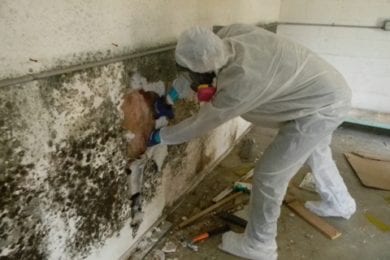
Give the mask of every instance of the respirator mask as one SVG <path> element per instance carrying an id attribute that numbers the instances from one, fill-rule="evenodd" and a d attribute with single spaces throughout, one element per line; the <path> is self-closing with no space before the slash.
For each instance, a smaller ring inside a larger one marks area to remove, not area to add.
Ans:
<path id="1" fill-rule="evenodd" d="M 200 102 L 208 102 L 212 99 L 216 92 L 216 87 L 211 84 L 213 84 L 213 80 L 216 76 L 217 75 L 213 72 L 200 73 L 194 72 L 186 68 L 181 66 L 178 64 L 176 64 L 178 73 L 186 73 L 191 81 L 191 89 L 195 92 L 197 93 L 197 97 Z"/>

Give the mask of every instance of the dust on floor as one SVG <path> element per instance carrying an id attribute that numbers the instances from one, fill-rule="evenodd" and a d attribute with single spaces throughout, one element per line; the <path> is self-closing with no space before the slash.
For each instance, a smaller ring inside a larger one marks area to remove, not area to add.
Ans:
<path id="1" fill-rule="evenodd" d="M 390 226 L 390 192 L 366 188 L 362 186 L 343 154 L 344 152 L 361 151 L 390 157 L 390 139 L 389 135 L 348 127 L 341 127 L 335 132 L 332 144 L 333 156 L 350 192 L 357 202 L 357 212 L 349 221 L 336 218 L 326 218 L 324 219 L 342 232 L 342 236 L 335 240 L 329 240 L 283 205 L 278 224 L 278 233 L 277 237 L 279 260 L 289 259 L 381 259 L 390 259 L 390 232 L 382 232 L 366 218 L 367 212 Z M 253 166 L 253 162 L 242 162 L 239 156 L 239 146 L 238 146 L 187 196 L 184 201 L 168 219 L 175 227 L 185 219 L 190 217 L 212 204 L 211 199 L 222 190 L 248 171 Z M 176 247 L 175 252 L 165 254 L 165 259 L 191 260 L 202 259 L 221 259 L 226 260 L 239 258 L 221 252 L 218 248 L 222 235 L 215 236 L 199 244 L 197 252 L 182 246 L 182 242 L 187 240 L 222 223 L 217 217 L 210 216 L 205 218 L 186 228 L 179 230 L 174 228 L 167 236 L 163 238 L 149 254 L 145 259 L 159 259 L 153 256 L 166 245 L 172 246 L 171 241 Z M 273 129 L 255 128 L 246 136 L 255 139 L 257 148 L 257 158 L 259 158 L 264 150 L 269 145 L 276 133 Z M 317 194 L 307 191 L 298 189 L 297 197 L 301 200 L 319 199 Z M 299 186 L 304 174 L 311 170 L 304 165 L 292 181 L 293 185 Z"/>

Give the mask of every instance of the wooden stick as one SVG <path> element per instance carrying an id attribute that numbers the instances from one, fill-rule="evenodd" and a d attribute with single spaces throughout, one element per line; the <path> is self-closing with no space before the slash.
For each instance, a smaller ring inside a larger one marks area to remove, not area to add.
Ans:
<path id="1" fill-rule="evenodd" d="M 287 203 L 287 206 L 306 221 L 313 226 L 327 237 L 333 240 L 341 236 L 343 234 L 335 228 L 324 220 L 316 215 L 312 213 L 303 206 L 300 202 L 295 200 L 291 202 Z"/>
<path id="2" fill-rule="evenodd" d="M 222 191 L 216 196 L 211 200 L 216 203 L 217 202 L 224 198 L 230 194 L 234 191 L 233 186 L 232 188 L 233 184 L 232 186 L 227 188 Z M 243 181 L 247 180 L 253 176 L 253 169 L 246 174 L 238 179 L 237 181 Z"/>
<path id="3" fill-rule="evenodd" d="M 180 224 L 179 223 L 179 228 L 182 228 L 192 223 L 198 219 L 211 212 L 229 201 L 231 201 L 243 193 L 239 192 L 236 192 L 238 193 L 235 193 L 215 204 L 214 204 L 190 218 L 184 221 Z"/>

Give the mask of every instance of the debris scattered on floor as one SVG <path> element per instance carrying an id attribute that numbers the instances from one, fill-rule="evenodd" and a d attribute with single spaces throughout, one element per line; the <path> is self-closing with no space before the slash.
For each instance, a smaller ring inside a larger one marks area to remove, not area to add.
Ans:
<path id="1" fill-rule="evenodd" d="M 193 251 L 196 252 L 198 252 L 199 249 L 197 245 L 196 245 L 190 241 L 189 241 L 182 239 L 180 243 L 181 243 L 182 247 L 188 248 Z"/>
<path id="2" fill-rule="evenodd" d="M 230 186 L 232 187 L 227 187 L 216 196 L 211 200 L 216 203 L 232 193 L 234 190 L 234 185 Z M 245 181 L 249 179 L 253 176 L 253 169 L 252 169 L 243 176 L 238 179 L 237 182 L 240 182 Z"/>
<path id="3" fill-rule="evenodd" d="M 237 225 L 243 228 L 245 228 L 247 224 L 247 220 L 244 219 L 240 217 L 230 213 L 226 212 L 221 212 L 218 216 L 225 221 L 227 221 L 229 223 Z"/>
<path id="4" fill-rule="evenodd" d="M 238 191 L 246 193 L 250 193 L 252 189 L 252 185 L 251 183 L 243 182 L 235 182 L 233 188 L 234 191 Z"/>
<path id="5" fill-rule="evenodd" d="M 198 213 L 192 217 L 184 221 L 180 224 L 179 223 L 179 228 L 182 228 L 196 221 L 202 217 L 210 213 L 226 203 L 236 198 L 242 194 L 241 192 L 236 192 L 220 201 L 205 209 Z"/>
<path id="6" fill-rule="evenodd" d="M 311 212 L 304 207 L 303 204 L 296 200 L 292 200 L 294 201 L 287 203 L 287 207 L 294 211 L 294 212 L 306 221 L 313 226 L 327 237 L 333 240 L 341 236 L 342 233 L 339 231 L 334 227 L 321 218 Z"/>
<path id="7" fill-rule="evenodd" d="M 213 236 L 221 234 L 230 230 L 230 228 L 228 225 L 224 225 L 219 227 L 218 227 L 211 230 L 203 233 L 199 235 L 198 235 L 192 239 L 192 243 L 194 244 L 205 240 Z"/>
<path id="8" fill-rule="evenodd" d="M 386 190 L 390 190 L 390 161 L 387 161 L 380 159 L 377 156 L 370 158 L 365 155 L 364 156 L 356 153 L 344 153 L 345 156 L 357 175 L 364 186 L 368 187 L 381 189 Z"/>
<path id="9" fill-rule="evenodd" d="M 252 161 L 252 163 L 245 163 L 231 169 L 229 170 L 240 177 L 244 176 L 246 174 L 255 167 L 255 165 Z"/>
<path id="10" fill-rule="evenodd" d="M 351 248 L 356 251 L 354 257 L 361 256 L 358 251 L 373 251 L 376 247 L 373 242 L 382 240 L 389 232 L 383 232 L 376 225 L 387 230 L 389 223 L 383 210 L 388 210 L 390 206 L 390 193 L 379 190 L 369 190 L 365 189 L 355 181 L 346 184 L 357 186 L 354 188 L 367 192 L 367 200 L 362 201 L 357 199 L 365 196 L 352 189 L 359 206 L 353 218 L 349 221 L 338 218 L 325 218 L 319 217 L 304 207 L 303 201 L 318 199 L 318 194 L 311 193 L 315 190 L 313 175 L 307 167 L 303 167 L 289 185 L 287 197 L 283 200 L 286 205 L 295 201 L 299 201 L 299 207 L 303 212 L 296 212 L 282 207 L 281 217 L 278 221 L 278 245 L 281 259 L 310 259 L 314 256 L 321 258 L 322 257 L 346 255 Z M 234 187 L 249 184 L 252 174 L 253 164 L 242 163 L 236 151 L 223 165 L 217 167 L 216 174 L 208 176 L 204 182 L 188 194 L 188 199 L 174 213 L 169 216 L 175 227 L 167 239 L 159 242 L 157 246 L 161 251 L 169 240 L 177 246 L 175 253 L 164 253 L 165 260 L 186 259 L 224 259 L 229 258 L 217 249 L 221 241 L 221 234 L 210 237 L 206 232 L 227 223 L 233 231 L 239 233 L 243 232 L 247 224 L 249 204 L 242 201 L 250 199 L 243 189 Z M 343 158 L 343 154 L 339 152 L 336 162 L 343 164 L 340 170 L 342 174 L 353 174 L 352 169 Z M 217 207 L 213 206 L 231 196 L 237 189 L 241 191 L 241 195 Z M 335 239 L 341 235 L 340 231 L 345 232 L 345 238 L 334 241 L 325 239 L 316 232 L 320 232 L 331 239 Z M 374 208 L 375 204 L 367 206 L 371 197 L 380 204 L 380 209 Z M 368 207 L 376 217 L 365 216 L 362 210 Z M 183 228 L 179 228 L 179 224 L 188 220 L 192 221 Z M 348 147 L 342 143 L 343 149 L 357 150 L 354 147 Z M 217 193 L 221 192 L 216 201 L 211 201 Z M 302 218 L 310 224 L 303 222 L 298 218 Z M 380 253 L 385 252 L 380 245 Z M 199 218 L 192 220 L 198 214 Z M 337 253 L 343 247 L 343 252 Z M 215 208 L 209 210 L 210 205 Z M 378 254 L 372 253 L 374 257 Z"/>
<path id="11" fill-rule="evenodd" d="M 146 255 L 150 252 L 156 243 L 169 231 L 172 226 L 172 223 L 168 221 L 162 221 L 159 225 L 155 227 L 150 230 L 144 235 L 143 239 L 138 242 L 135 246 L 129 249 L 129 255 L 131 255 L 131 260 L 133 260 L 144 259 Z M 164 258 L 160 258 L 162 257 L 161 253 L 157 253 L 159 258 L 152 258 L 154 259 L 165 259 L 165 255 L 164 254 Z"/>
<path id="12" fill-rule="evenodd" d="M 313 174 L 310 172 L 309 172 L 305 174 L 304 178 L 303 178 L 301 183 L 299 184 L 299 188 L 312 192 L 316 192 L 316 188 Z"/>
<path id="13" fill-rule="evenodd" d="M 380 219 L 368 212 L 367 213 L 366 211 L 365 216 L 370 223 L 374 225 L 380 230 L 384 232 L 389 232 L 390 230 L 390 225 L 388 225 L 380 220 Z"/>
<path id="14" fill-rule="evenodd" d="M 162 249 L 163 252 L 166 253 L 172 253 L 176 252 L 177 247 L 173 242 L 169 241 L 167 242 L 166 243 Z"/>
<path id="15" fill-rule="evenodd" d="M 155 260 L 165 260 L 165 253 L 162 251 L 157 249 L 157 250 L 154 251 L 152 259 Z"/>

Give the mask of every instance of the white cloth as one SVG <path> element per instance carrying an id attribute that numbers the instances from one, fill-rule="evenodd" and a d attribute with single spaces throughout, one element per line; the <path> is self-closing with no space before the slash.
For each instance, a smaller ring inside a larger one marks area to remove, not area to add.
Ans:
<path id="1" fill-rule="evenodd" d="M 330 151 L 322 152 L 323 149 L 327 149 L 332 133 L 343 120 L 349 108 L 351 96 L 351 92 L 342 76 L 330 65 L 306 48 L 255 26 L 243 25 L 231 25 L 220 30 L 218 34 L 223 44 L 223 48 L 218 44 L 211 46 L 216 40 L 206 40 L 209 34 L 199 30 L 191 30 L 192 39 L 188 49 L 184 46 L 176 50 L 176 57 L 188 57 L 181 59 L 181 65 L 196 71 L 199 64 L 205 64 L 202 57 L 193 55 L 189 48 L 197 45 L 197 52 L 202 53 L 201 49 L 220 48 L 221 56 L 215 55 L 219 60 L 213 62 L 213 69 L 217 74 L 217 92 L 213 101 L 202 106 L 199 113 L 174 126 L 162 128 L 160 132 L 162 144 L 178 144 L 199 136 L 227 121 L 238 116 L 258 125 L 273 123 L 283 125 L 273 143 L 269 146 L 260 160 L 254 172 L 249 219 L 245 234 L 239 244 L 241 248 L 251 247 L 261 249 L 263 245 L 275 244 L 276 226 L 281 204 L 290 180 L 307 159 L 313 170 L 321 197 L 327 205 L 332 205 L 334 212 L 342 213 L 342 218 L 352 214 L 355 210 L 354 201 L 349 194 L 331 158 Z M 235 245 L 228 245 L 227 239 L 220 248 L 234 248 L 240 251 Z M 314 207 L 308 207 L 316 213 Z M 201 65 L 198 72 L 203 70 Z M 320 205 L 321 209 L 327 208 Z"/>

